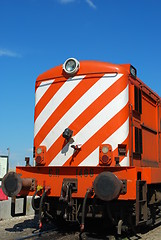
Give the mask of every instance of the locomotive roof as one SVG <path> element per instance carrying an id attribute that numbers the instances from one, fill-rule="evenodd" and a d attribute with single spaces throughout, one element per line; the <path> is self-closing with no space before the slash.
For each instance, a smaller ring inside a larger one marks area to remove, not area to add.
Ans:
<path id="1" fill-rule="evenodd" d="M 94 74 L 111 72 L 112 73 L 120 72 L 124 72 L 128 73 L 128 69 L 131 69 L 130 68 L 130 64 L 121 64 L 123 65 L 114 64 L 106 62 L 96 61 L 91 61 L 88 60 L 84 61 L 80 61 L 80 68 L 77 73 L 77 75 L 88 74 Z M 69 75 L 67 75 L 63 72 L 62 64 L 60 65 L 50 69 L 43 73 L 38 76 L 37 81 L 49 79 L 61 77 L 65 77 L 69 78 Z M 129 74 L 130 72 L 130 70 L 129 70 Z"/>
<path id="2" fill-rule="evenodd" d="M 96 61 L 90 60 L 86 60 L 84 61 L 80 61 L 80 67 L 76 75 L 82 75 L 108 73 L 106 72 L 114 73 L 119 72 L 125 74 L 130 75 L 130 68 L 131 64 L 115 64 L 107 62 Z M 60 65 L 50 69 L 43 73 L 39 75 L 36 81 L 38 82 L 41 81 L 49 79 L 57 78 L 58 79 L 63 77 L 68 78 L 69 78 L 69 75 L 68 75 L 63 71 L 62 64 Z M 151 89 L 143 82 L 142 82 L 137 76 L 135 80 L 133 80 L 134 85 L 136 85 L 138 86 L 145 92 L 153 98 L 158 101 L 161 101 L 161 100 L 160 96 Z"/>

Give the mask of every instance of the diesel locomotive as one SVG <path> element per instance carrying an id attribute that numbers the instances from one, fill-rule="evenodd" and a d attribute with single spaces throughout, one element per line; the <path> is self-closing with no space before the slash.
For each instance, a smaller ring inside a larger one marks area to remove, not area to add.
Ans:
<path id="1" fill-rule="evenodd" d="M 2 186 L 4 193 L 15 201 L 17 197 L 33 196 L 32 201 L 33 208 L 39 212 L 39 225 L 41 229 L 44 216 L 56 219 L 62 219 L 67 222 L 79 222 L 82 232 L 87 218 L 104 218 L 107 222 L 117 227 L 119 233 L 126 227 L 154 224 L 160 220 L 161 200 L 161 98 L 137 77 L 137 71 L 131 64 L 114 64 L 96 61 L 78 61 L 74 58 L 68 58 L 64 64 L 51 69 L 38 76 L 35 86 L 34 144 L 34 163 L 31 167 L 27 158 L 25 167 L 17 166 L 15 172 L 10 172 L 3 177 Z"/>

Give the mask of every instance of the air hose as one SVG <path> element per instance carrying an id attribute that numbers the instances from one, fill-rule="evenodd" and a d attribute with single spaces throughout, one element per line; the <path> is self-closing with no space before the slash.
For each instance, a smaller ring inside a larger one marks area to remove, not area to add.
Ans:
<path id="1" fill-rule="evenodd" d="M 46 194 L 50 189 L 51 188 L 46 188 L 42 195 L 41 200 L 40 198 L 39 211 L 39 216 L 38 214 L 39 218 L 39 226 L 40 230 L 42 228 L 42 224 L 43 214 L 42 216 L 43 209 L 44 199 L 46 195 Z M 49 214 L 48 216 L 50 216 Z"/>
<path id="2" fill-rule="evenodd" d="M 82 217 L 81 221 L 80 230 L 82 233 L 84 231 L 85 219 L 85 212 L 87 199 L 89 194 L 93 192 L 93 189 L 89 189 L 91 188 L 87 189 L 87 191 L 84 198 L 83 202 L 82 213 Z"/>
<path id="3" fill-rule="evenodd" d="M 42 190 L 43 188 L 43 187 L 38 185 L 36 190 L 32 198 L 31 205 L 32 203 L 32 207 L 35 211 L 39 211 L 39 208 L 35 207 L 35 198 L 38 192 Z"/>

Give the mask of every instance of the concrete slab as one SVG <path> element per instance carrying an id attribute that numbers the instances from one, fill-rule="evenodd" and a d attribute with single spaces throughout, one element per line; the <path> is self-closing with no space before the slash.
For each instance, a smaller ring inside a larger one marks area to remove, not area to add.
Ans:
<path id="1" fill-rule="evenodd" d="M 12 218 L 11 213 L 11 198 L 8 198 L 8 200 L 0 201 L 0 219 L 8 219 Z M 26 210 L 26 215 L 33 215 L 35 213 L 33 209 L 32 208 L 31 201 L 32 197 L 27 197 Z M 23 211 L 23 199 L 19 198 L 20 199 L 16 199 L 15 212 L 16 214 L 24 212 Z"/>

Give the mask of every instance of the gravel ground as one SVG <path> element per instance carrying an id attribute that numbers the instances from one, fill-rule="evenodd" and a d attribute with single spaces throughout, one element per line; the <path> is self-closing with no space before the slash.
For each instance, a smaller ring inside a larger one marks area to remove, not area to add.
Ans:
<path id="1" fill-rule="evenodd" d="M 22 217 L 18 217 L 7 220 L 0 221 L 0 240 L 9 240 L 14 239 L 14 240 L 27 235 L 27 234 L 31 234 L 33 230 L 34 231 L 37 227 L 37 224 L 36 217 L 32 216 L 24 216 Z"/>
<path id="2" fill-rule="evenodd" d="M 43 239 L 47 240 L 51 239 L 68 240 L 72 239 L 75 240 L 79 239 L 79 232 L 63 232 L 57 231 L 51 232 L 51 228 L 52 229 L 56 227 L 52 224 L 48 224 L 46 225 L 46 229 L 43 229 L 48 231 L 49 232 L 44 235 L 38 235 L 38 231 L 39 230 L 36 230 L 38 226 L 38 220 L 36 216 L 27 216 L 23 217 L 18 217 L 7 220 L 0 221 L 0 240 L 17 240 L 24 237 L 33 234 L 31 233 L 37 234 L 32 239 L 38 240 L 39 239 Z M 130 240 L 142 239 L 145 240 L 161 240 L 161 224 L 148 232 L 136 234 L 138 236 L 126 237 L 121 238 L 125 240 L 131 239 Z M 83 238 L 90 240 L 102 240 L 100 239 L 112 240 L 117 239 L 113 236 L 99 236 L 95 234 L 83 234 Z"/>

